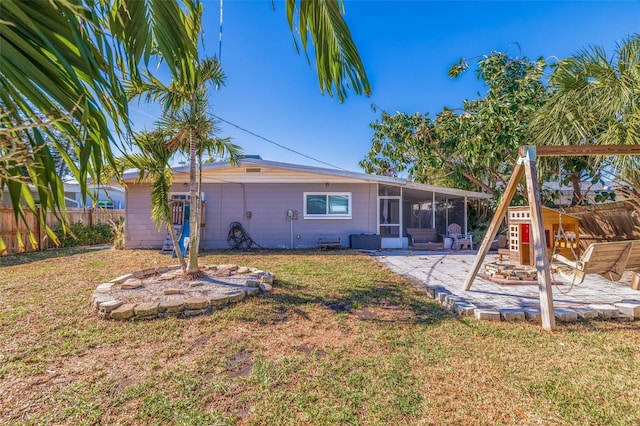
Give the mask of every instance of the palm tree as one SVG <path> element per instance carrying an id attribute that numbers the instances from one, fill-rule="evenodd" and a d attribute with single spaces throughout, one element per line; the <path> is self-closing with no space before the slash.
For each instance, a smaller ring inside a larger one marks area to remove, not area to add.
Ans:
<path id="1" fill-rule="evenodd" d="M 164 223 L 172 239 L 173 245 L 183 271 L 185 271 L 187 266 L 182 252 L 179 248 L 178 239 L 173 228 L 173 224 L 169 199 L 171 185 L 173 178 L 170 162 L 174 154 L 167 144 L 168 136 L 160 130 L 150 132 L 143 132 L 134 135 L 132 144 L 138 148 L 140 152 L 129 153 L 123 156 L 116 158 L 114 162 L 116 169 L 107 168 L 106 179 L 121 175 L 126 169 L 137 169 L 136 184 L 149 180 L 151 188 L 152 204 L 151 216 L 159 230 Z"/>
<path id="2" fill-rule="evenodd" d="M 191 83 L 194 78 L 197 48 L 194 42 L 198 35 L 202 4 L 199 0 L 73 0 L 41 1 L 1 0 L 0 5 L 0 46 L 0 157 L 12 159 L 0 171 L 0 190 L 8 186 L 17 221 L 24 216 L 20 201 L 26 201 L 29 208 L 36 211 L 35 204 L 28 198 L 30 182 L 38 189 L 43 209 L 50 208 L 65 219 L 64 192 L 61 178 L 55 173 L 50 150 L 42 148 L 47 125 L 53 125 L 61 131 L 59 135 L 50 135 L 55 147 L 62 153 L 66 138 L 80 158 L 78 164 L 69 156 L 62 156 L 81 186 L 83 195 L 87 193 L 87 176 L 98 180 L 103 163 L 113 164 L 114 158 L 111 147 L 118 144 L 117 132 L 129 130 L 127 98 L 119 80 L 124 76 L 138 81 L 152 59 L 160 57 L 175 77 Z M 306 54 L 309 43 L 315 47 L 315 61 L 321 91 L 337 95 L 341 102 L 349 91 L 370 94 L 370 86 L 361 60 L 342 15 L 343 11 L 341 0 L 320 0 L 314 1 L 286 0 L 286 14 L 295 41 L 298 37 Z M 14 149 L 18 144 L 18 129 L 32 126 L 34 136 L 29 139 L 30 148 L 26 150 Z M 14 177 L 24 173 L 28 174 L 28 181 Z M 20 117 L 30 117 L 31 123 L 24 123 Z M 45 117 L 41 121 L 31 117 Z M 0 252 L 3 246 L 0 238 Z"/>
<path id="3" fill-rule="evenodd" d="M 617 46 L 610 60 L 603 49 L 597 46 L 582 51 L 558 63 L 550 79 L 553 92 L 551 98 L 539 114 L 532 126 L 536 144 L 569 145 L 594 144 L 608 145 L 615 144 L 633 145 L 640 144 L 640 34 L 632 34 Z M 633 173 L 637 167 L 637 160 L 629 157 L 619 157 L 610 161 L 609 165 L 618 170 L 623 178 Z M 595 159 L 597 165 L 609 159 Z"/>
<path id="4" fill-rule="evenodd" d="M 41 210 L 40 223 L 55 241 L 55 236 L 45 224 L 46 210 L 52 210 L 66 229 L 66 217 L 63 182 L 56 170 L 53 152 L 59 152 L 73 175 L 80 185 L 83 197 L 87 194 L 87 177 L 98 180 L 104 163 L 113 164 L 112 145 L 116 145 L 118 132 L 128 130 L 129 124 L 126 93 L 120 83 L 122 75 L 138 76 L 138 66 L 156 56 L 169 52 L 167 63 L 176 67 L 174 55 L 191 53 L 187 49 L 194 49 L 191 43 L 183 11 L 178 2 L 153 0 L 143 2 L 128 0 L 96 2 L 88 0 L 62 0 L 42 2 L 3 0 L 0 4 L 0 64 L 0 158 L 8 159 L 0 170 L 0 192 L 7 186 L 17 223 L 20 219 L 28 226 L 22 202 L 34 213 L 38 211 L 28 185 L 33 185 L 38 192 Z M 55 149 L 46 148 L 47 135 Z M 0 253 L 6 247 L 0 237 Z M 183 3 L 187 11 L 192 2 L 187 1 Z M 151 13 L 154 19 L 139 19 Z M 69 151 L 76 152 L 79 162 L 71 155 Z M 31 234 L 32 245 L 36 241 Z"/>
<path id="5" fill-rule="evenodd" d="M 202 214 L 200 198 L 202 181 L 202 173 L 203 155 L 207 153 L 218 158 L 227 158 L 232 165 L 236 164 L 242 153 L 242 149 L 237 145 L 231 143 L 229 138 L 221 138 L 215 137 L 216 128 L 213 119 L 208 113 L 209 106 L 206 95 L 207 81 L 202 81 L 202 90 L 194 91 L 194 96 L 187 104 L 175 111 L 168 111 L 158 123 L 163 131 L 170 135 L 167 146 L 172 152 L 189 153 L 190 203 L 191 208 L 189 217 L 190 225 L 189 254 L 189 262 L 186 272 L 190 277 L 197 277 L 199 273 L 198 258 L 199 250 L 200 228 L 202 221 Z M 203 67 L 219 67 L 217 61 L 203 60 Z M 221 77 L 217 84 L 223 83 Z"/>

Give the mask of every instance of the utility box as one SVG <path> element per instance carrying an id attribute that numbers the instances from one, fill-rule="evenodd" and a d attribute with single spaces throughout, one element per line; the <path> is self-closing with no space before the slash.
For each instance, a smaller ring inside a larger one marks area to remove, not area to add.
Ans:
<path id="1" fill-rule="evenodd" d="M 377 250 L 381 249 L 381 236 L 376 234 L 351 234 L 350 237 L 350 248 L 352 249 L 373 250 Z"/>

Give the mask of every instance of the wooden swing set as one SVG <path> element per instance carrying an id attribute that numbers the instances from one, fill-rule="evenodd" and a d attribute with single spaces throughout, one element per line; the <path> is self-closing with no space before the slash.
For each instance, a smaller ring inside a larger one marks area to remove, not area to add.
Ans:
<path id="1" fill-rule="evenodd" d="M 550 268 L 542 217 L 541 199 L 539 191 L 536 164 L 536 157 L 640 155 L 640 145 L 603 145 L 587 146 L 566 145 L 564 146 L 521 146 L 517 163 L 478 252 L 474 263 L 466 279 L 463 287 L 465 291 L 470 289 L 497 233 L 511 201 L 523 176 L 525 176 L 531 219 L 531 233 L 538 281 L 542 327 L 546 330 L 556 329 L 552 292 Z M 585 274 L 596 273 L 609 278 L 620 279 L 625 270 L 640 271 L 640 240 L 605 243 L 593 243 L 578 260 L 563 259 L 565 262 L 574 267 L 576 278 L 582 280 Z M 634 279 L 634 284 L 638 285 L 638 279 Z"/>

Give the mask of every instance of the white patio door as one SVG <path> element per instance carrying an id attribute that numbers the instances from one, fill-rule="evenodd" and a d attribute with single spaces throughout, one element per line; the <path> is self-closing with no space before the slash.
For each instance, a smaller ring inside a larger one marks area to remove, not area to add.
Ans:
<path id="1" fill-rule="evenodd" d="M 378 211 L 378 227 L 381 238 L 381 248 L 402 248 L 402 207 L 401 196 L 378 196 L 378 202 L 379 206 Z"/>

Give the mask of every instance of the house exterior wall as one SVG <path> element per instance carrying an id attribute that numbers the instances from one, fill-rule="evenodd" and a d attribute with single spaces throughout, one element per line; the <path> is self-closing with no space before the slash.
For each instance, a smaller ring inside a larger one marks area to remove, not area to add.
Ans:
<path id="1" fill-rule="evenodd" d="M 319 237 L 341 237 L 343 247 L 349 247 L 349 234 L 377 233 L 377 185 L 373 183 L 333 183 L 324 183 L 213 183 L 203 184 L 204 198 L 206 202 L 204 226 L 202 230 L 201 249 L 222 249 L 229 248 L 227 241 L 230 223 L 239 222 L 256 243 L 265 248 L 291 248 L 291 237 L 293 233 L 293 248 L 316 248 Z M 148 184 L 132 184 L 128 186 L 126 204 L 126 248 L 160 248 L 167 231 L 158 232 L 150 218 L 150 188 Z M 304 192 L 351 192 L 351 219 L 304 219 Z M 297 210 L 298 214 L 292 225 L 285 215 L 288 209 Z M 175 185 L 173 191 L 184 192 L 182 185 Z M 247 217 L 246 212 L 251 212 L 251 218 Z"/>
<path id="2" fill-rule="evenodd" d="M 132 184 L 127 186 L 125 201 L 125 248 L 129 249 L 134 248 L 161 248 L 166 233 L 166 229 L 159 232 L 151 218 L 151 192 L 149 184 Z"/>

